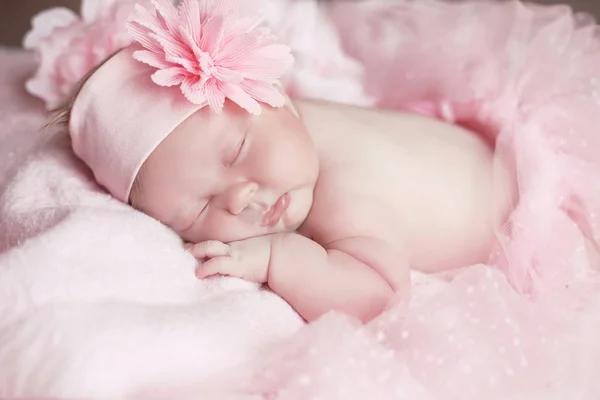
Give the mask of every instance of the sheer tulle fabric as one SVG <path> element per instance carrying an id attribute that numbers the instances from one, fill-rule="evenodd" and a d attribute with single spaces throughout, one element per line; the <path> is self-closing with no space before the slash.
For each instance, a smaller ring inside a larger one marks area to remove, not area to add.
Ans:
<path id="1" fill-rule="evenodd" d="M 291 335 L 270 336 L 259 343 L 261 355 L 236 369 L 198 378 L 179 392 L 152 385 L 142 399 L 165 393 L 164 398 L 266 399 L 288 400 L 325 399 L 419 399 L 496 399 L 600 399 L 600 345 L 597 338 L 600 327 L 600 249 L 598 241 L 600 233 L 600 44 L 597 26 L 586 15 L 575 15 L 566 7 L 540 7 L 515 2 L 399 0 L 336 1 L 319 5 L 312 1 L 259 0 L 250 4 L 268 11 L 267 18 L 282 41 L 291 45 L 297 65 L 284 82 L 294 95 L 417 112 L 466 126 L 493 140 L 498 159 L 510 163 L 518 195 L 508 215 L 496 215 L 497 246 L 486 265 L 472 266 L 448 275 L 415 276 L 411 299 L 399 299 L 385 314 L 366 326 L 333 313 Z M 209 356 L 234 350 L 237 342 L 251 343 L 247 336 L 230 342 L 221 339 L 232 332 L 224 327 L 226 334 L 210 336 L 210 349 L 203 340 L 187 342 L 180 353 L 170 350 L 171 341 L 147 340 L 139 354 L 121 346 L 121 354 L 145 355 L 178 354 L 182 361 L 167 363 L 156 377 L 179 373 L 189 352 L 195 361 L 199 347 L 213 371 L 216 364 Z M 262 321 L 261 338 L 276 330 L 267 323 L 291 326 L 285 310 L 275 309 Z M 179 287 L 161 301 L 168 303 L 186 291 Z M 260 314 L 267 303 L 261 303 L 243 316 Z M 220 326 L 217 319 L 201 323 L 203 327 Z M 118 283 L 127 279 L 120 267 Z M 147 362 L 135 367 L 142 375 Z M 149 274 L 135 275 L 136 282 Z M 86 288 L 88 277 L 78 285 Z M 288 337 L 273 343 L 273 337 Z"/>
<path id="2" fill-rule="evenodd" d="M 269 393 L 273 399 L 528 399 L 598 398 L 600 385 L 592 376 L 600 367 L 600 348 L 595 334 L 600 328 L 599 260 L 600 196 L 600 44 L 597 25 L 587 15 L 573 15 L 569 8 L 525 5 L 515 2 L 443 2 L 401 0 L 397 1 L 333 2 L 326 10 L 338 28 L 345 52 L 363 65 L 364 95 L 346 99 L 349 103 L 370 98 L 373 106 L 418 112 L 469 127 L 494 141 L 497 159 L 511 164 L 518 196 L 509 215 L 497 215 L 497 246 L 487 265 L 474 266 L 445 276 L 416 276 L 411 303 L 402 301 L 366 327 L 339 315 L 330 315 L 298 332 L 294 337 L 273 347 L 263 359 L 239 373 L 246 377 L 246 393 Z M 318 90 L 306 95 L 320 97 Z"/>

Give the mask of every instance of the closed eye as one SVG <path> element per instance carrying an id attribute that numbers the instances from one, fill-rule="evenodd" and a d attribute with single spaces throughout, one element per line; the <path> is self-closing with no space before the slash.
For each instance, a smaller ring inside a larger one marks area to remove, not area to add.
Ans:
<path id="1" fill-rule="evenodd" d="M 241 141 L 237 144 L 236 149 L 235 155 L 232 161 L 227 164 L 227 166 L 230 166 L 234 164 L 240 157 L 245 147 L 247 135 L 244 135 L 244 136 Z"/>
<path id="2" fill-rule="evenodd" d="M 210 200 L 206 202 L 206 203 L 200 211 L 198 215 L 198 217 L 204 213 L 206 211 L 210 204 Z"/>
<path id="3" fill-rule="evenodd" d="M 187 232 L 193 228 L 196 223 L 196 222 L 204 213 L 208 208 L 210 204 L 210 200 L 206 202 L 206 203 L 198 213 L 191 221 L 189 224 L 181 233 L 183 233 Z"/>

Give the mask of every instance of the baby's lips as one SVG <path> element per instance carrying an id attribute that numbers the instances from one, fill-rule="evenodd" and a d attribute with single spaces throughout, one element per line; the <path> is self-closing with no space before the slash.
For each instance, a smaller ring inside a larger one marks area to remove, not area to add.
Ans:
<path id="1" fill-rule="evenodd" d="M 270 209 L 264 213 L 263 214 L 261 220 L 261 226 L 268 226 L 271 220 L 271 217 L 273 213 L 273 211 L 274 210 Z"/>
<path id="2" fill-rule="evenodd" d="M 263 215 L 261 225 L 264 226 L 272 226 L 277 224 L 287 210 L 289 206 L 290 201 L 290 197 L 289 193 L 285 193 L 285 194 L 281 196 L 273 206 Z"/>

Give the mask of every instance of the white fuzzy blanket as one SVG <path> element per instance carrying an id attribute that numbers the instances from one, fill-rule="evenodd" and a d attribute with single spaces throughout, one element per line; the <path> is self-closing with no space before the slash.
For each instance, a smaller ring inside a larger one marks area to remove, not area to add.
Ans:
<path id="1" fill-rule="evenodd" d="M 489 265 L 460 270 L 449 283 L 436 276 L 416 277 L 411 305 L 399 305 L 366 327 L 339 315 L 329 315 L 307 327 L 282 299 L 259 287 L 227 277 L 198 282 L 194 275 L 195 260 L 183 250 L 179 239 L 161 224 L 113 200 L 96 186 L 87 170 L 52 131 L 40 130 L 46 120 L 42 104 L 25 94 L 23 81 L 34 72 L 33 56 L 20 51 L 0 50 L 0 397 L 77 398 L 163 398 L 316 400 L 355 399 L 600 399 L 600 346 L 596 336 L 600 328 L 600 292 L 598 283 L 600 214 L 600 46 L 594 25 L 564 9 L 528 8 L 513 2 L 499 4 L 481 1 L 447 5 L 435 1 L 370 1 L 357 6 L 336 2 L 331 11 L 336 28 L 323 21 L 310 0 L 293 9 L 273 8 L 279 31 L 292 45 L 299 60 L 289 87 L 294 94 L 395 108 L 418 104 L 415 110 L 458 123 L 481 125 L 490 131 L 499 149 L 511 155 L 519 185 L 520 201 L 504 226 L 498 227 L 499 251 Z M 333 32 L 340 32 L 346 51 L 363 64 L 361 68 L 344 56 Z M 330 76 L 317 74 L 325 54 Z M 514 288 L 536 294 L 531 299 L 518 295 Z M 501 271 L 507 272 L 512 288 Z"/>

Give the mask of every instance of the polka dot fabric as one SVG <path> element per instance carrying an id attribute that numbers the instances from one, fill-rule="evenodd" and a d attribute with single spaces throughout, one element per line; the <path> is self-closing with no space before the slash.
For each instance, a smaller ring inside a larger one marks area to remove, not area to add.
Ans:
<path id="1" fill-rule="evenodd" d="M 495 144 L 496 157 L 511 165 L 518 196 L 510 213 L 496 216 L 497 243 L 488 263 L 441 275 L 414 275 L 411 299 L 403 299 L 366 327 L 341 315 L 331 314 L 299 330 L 295 335 L 266 349 L 263 355 L 234 374 L 244 393 L 263 399 L 292 400 L 387 399 L 501 400 L 600 399 L 600 342 L 600 262 L 600 34 L 590 16 L 575 14 L 566 6 L 545 7 L 510 1 L 373 1 L 332 3 L 325 9 L 338 30 L 345 51 L 364 66 L 363 86 L 377 107 L 407 110 L 469 127 L 490 138 Z"/>
<path id="2" fill-rule="evenodd" d="M 298 66 L 283 83 L 295 95 L 416 112 L 471 128 L 494 141 L 496 158 L 511 165 L 518 196 L 510 213 L 494 215 L 497 242 L 488 262 L 448 274 L 427 276 L 414 273 L 411 297 L 399 298 L 386 313 L 365 326 L 340 314 L 330 314 L 306 326 L 284 301 L 268 291 L 224 278 L 203 282 L 193 278 L 194 260 L 182 250 L 179 239 L 161 225 L 112 203 L 60 143 L 47 142 L 38 129 L 44 122 L 40 107 L 24 96 L 25 75 L 33 70 L 30 55 L 1 50 L 0 131 L 0 252 L 0 398 L 101 398 L 243 400 L 571 400 L 599 400 L 600 396 L 600 33 L 590 16 L 575 14 L 567 7 L 541 7 L 509 0 L 393 0 L 333 1 L 297 0 L 254 0 L 243 4 L 270 9 L 267 19 L 283 42 L 291 44 Z"/>
<path id="3" fill-rule="evenodd" d="M 247 392 L 263 394 L 261 398 L 283 400 L 404 399 L 565 399 L 577 392 L 585 399 L 592 399 L 600 393 L 600 386 L 593 377 L 600 368 L 599 350 L 596 338 L 600 323 L 600 303 L 577 309 L 556 309 L 555 298 L 533 302 L 517 294 L 499 271 L 480 265 L 461 272 L 449 283 L 429 277 L 420 277 L 420 290 L 436 293 L 414 300 L 408 309 L 398 305 L 365 327 L 341 315 L 331 314 L 299 331 L 294 337 L 269 349 L 263 359 L 251 368 L 252 372 L 244 377 Z"/>

